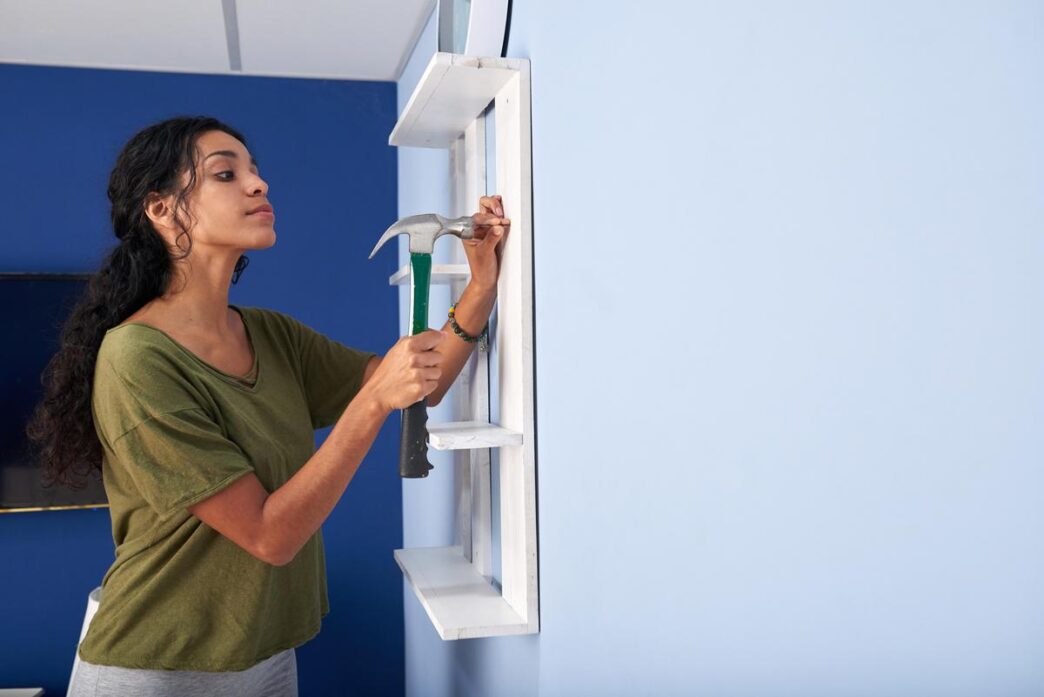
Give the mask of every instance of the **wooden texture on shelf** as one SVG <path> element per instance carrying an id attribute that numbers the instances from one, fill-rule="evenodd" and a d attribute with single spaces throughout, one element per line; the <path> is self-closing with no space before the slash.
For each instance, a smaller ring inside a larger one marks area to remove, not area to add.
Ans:
<path id="1" fill-rule="evenodd" d="M 458 281 L 467 281 L 470 277 L 470 267 L 466 264 L 432 264 L 430 284 L 451 284 Z M 394 286 L 409 284 L 411 277 L 411 266 L 407 263 L 389 278 L 389 284 Z"/>
<path id="2" fill-rule="evenodd" d="M 518 75 L 523 63 L 528 70 L 528 61 L 521 59 L 476 57 L 447 53 L 435 53 L 398 120 L 389 138 L 389 145 L 437 148 L 450 148 L 456 140 L 496 97 L 507 83 Z"/>
<path id="3" fill-rule="evenodd" d="M 529 633 L 529 627 L 503 598 L 499 590 L 476 571 L 471 563 L 464 557 L 460 546 L 401 549 L 394 550 L 395 559 L 441 637 L 447 640 L 509 635 Z"/>
<path id="4" fill-rule="evenodd" d="M 470 421 L 462 422 L 428 423 L 429 445 L 436 450 L 457 450 L 491 448 L 522 445 L 523 439 L 522 434 L 487 422 Z"/>

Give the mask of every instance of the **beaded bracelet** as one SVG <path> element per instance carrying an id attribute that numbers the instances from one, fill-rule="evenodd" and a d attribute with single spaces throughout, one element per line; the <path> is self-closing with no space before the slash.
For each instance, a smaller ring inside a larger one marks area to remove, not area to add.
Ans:
<path id="1" fill-rule="evenodd" d="M 455 319 L 455 310 L 456 304 L 452 304 L 449 309 L 448 317 L 450 321 L 451 327 L 455 334 L 465 341 L 471 343 L 479 342 L 479 351 L 486 351 L 488 347 L 488 321 L 479 336 L 475 337 L 468 334 L 459 326 Z"/>

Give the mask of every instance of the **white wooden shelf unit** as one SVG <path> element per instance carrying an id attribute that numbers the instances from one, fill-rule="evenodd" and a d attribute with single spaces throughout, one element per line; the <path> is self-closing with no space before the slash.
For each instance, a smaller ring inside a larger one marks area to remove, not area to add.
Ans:
<path id="1" fill-rule="evenodd" d="M 447 640 L 537 633 L 539 629 L 534 390 L 530 69 L 529 60 L 475 57 L 440 52 L 434 54 L 389 137 L 390 146 L 449 149 L 452 204 L 450 218 L 474 213 L 480 196 L 486 195 L 486 161 L 485 112 L 494 104 L 496 181 L 511 228 L 502 250 L 495 322 L 490 322 L 490 352 L 475 351 L 454 386 L 456 422 L 428 425 L 431 448 L 454 451 L 456 543 L 445 547 L 394 550 L 395 559 L 441 637 Z M 468 281 L 468 268 L 460 239 L 447 236 L 439 244 L 452 244 L 454 264 L 433 266 L 432 283 L 450 283 L 453 297 L 459 297 Z M 499 455 L 501 579 L 497 584 L 492 567 L 490 452 L 494 447 Z M 392 285 L 409 283 L 409 268 L 405 267 L 389 278 Z M 490 356 L 495 356 L 497 384 L 489 390 Z M 490 423 L 490 397 L 496 398 L 500 423 Z"/>

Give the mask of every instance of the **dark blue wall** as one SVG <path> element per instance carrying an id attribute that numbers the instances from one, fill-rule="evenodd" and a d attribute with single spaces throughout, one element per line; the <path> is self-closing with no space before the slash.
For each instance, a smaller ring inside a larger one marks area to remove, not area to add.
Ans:
<path id="1" fill-rule="evenodd" d="M 230 302 L 278 309 L 347 344 L 383 353 L 398 338 L 398 296 L 386 281 L 396 263 L 392 252 L 368 263 L 367 255 L 381 232 L 396 218 L 396 156 L 386 142 L 396 117 L 395 83 L 247 77 L 0 65 L 0 271 L 93 272 L 115 240 L 108 223 L 107 178 L 120 148 L 133 133 L 151 123 L 174 115 L 204 113 L 216 116 L 242 131 L 266 181 L 278 217 L 276 246 L 250 255 L 250 265 L 230 294 Z M 391 551 L 403 545 L 401 484 L 396 465 L 398 419 L 390 419 L 339 504 L 325 524 L 331 608 L 318 637 L 297 650 L 302 695 L 403 695 L 402 577 Z M 43 686 L 48 695 L 64 695 L 90 590 L 98 585 L 114 557 L 108 508 L 104 509 L 0 514 L 0 687 Z M 3 342 L 16 339 L 18 327 L 4 327 Z"/>

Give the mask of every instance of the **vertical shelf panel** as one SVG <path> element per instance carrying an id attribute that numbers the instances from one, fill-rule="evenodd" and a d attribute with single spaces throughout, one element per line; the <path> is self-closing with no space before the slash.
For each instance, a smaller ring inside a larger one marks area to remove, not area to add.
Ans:
<path id="1" fill-rule="evenodd" d="M 500 449 L 501 562 L 503 597 L 519 615 L 529 620 L 537 632 L 537 558 L 535 480 L 533 377 L 533 329 L 531 168 L 529 68 L 527 64 L 501 88 L 495 99 L 497 154 L 497 183 L 503 196 L 505 215 L 512 220 L 512 230 L 502 255 L 498 294 L 498 323 L 496 340 L 499 352 L 500 400 L 500 424 L 507 429 L 524 434 L 521 447 Z"/>
<path id="2" fill-rule="evenodd" d="M 476 449 L 468 451 L 468 493 L 469 510 L 461 512 L 462 523 L 472 544 L 467 557 L 472 563 L 476 572 L 488 581 L 493 582 L 491 487 L 491 449 Z M 458 141 L 454 165 L 457 169 L 452 188 L 460 216 L 471 213 L 479 198 L 487 193 L 486 145 L 485 113 L 472 120 Z M 458 413 L 463 418 L 486 422 L 490 420 L 489 353 L 476 351 L 471 360 L 472 371 L 465 390 L 461 391 Z M 459 261 L 467 262 L 462 243 L 458 243 L 455 252 Z"/>

